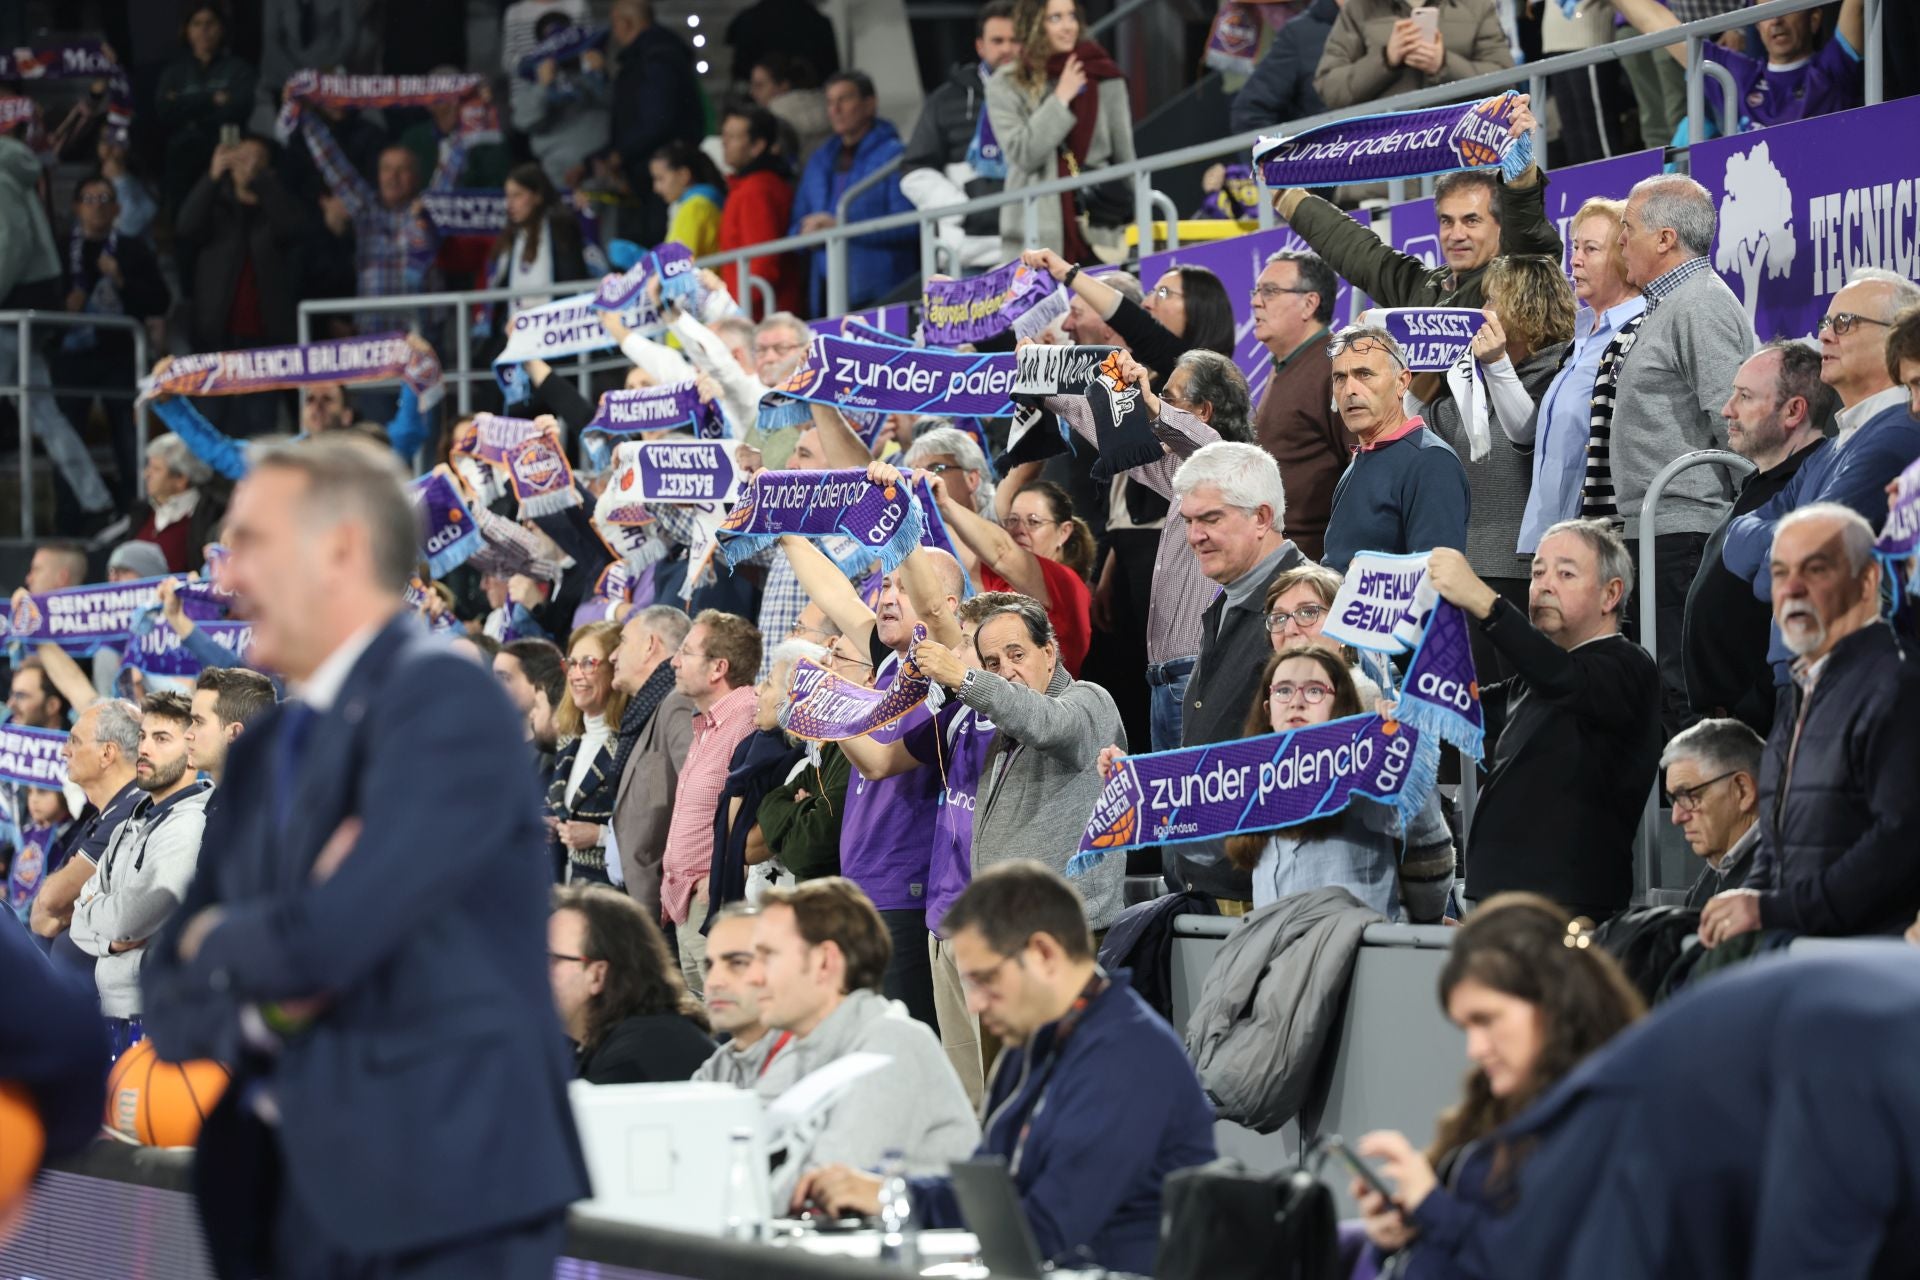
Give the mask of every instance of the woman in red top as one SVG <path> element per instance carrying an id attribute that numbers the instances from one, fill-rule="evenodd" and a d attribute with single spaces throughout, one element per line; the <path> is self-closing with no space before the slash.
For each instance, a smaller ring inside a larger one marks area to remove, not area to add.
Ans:
<path id="1" fill-rule="evenodd" d="M 1019 592 L 1043 604 L 1056 632 L 1060 656 L 1070 675 L 1077 679 L 1091 640 L 1090 599 L 1087 577 L 1093 566 L 1095 543 L 1088 526 L 1074 516 L 1071 500 L 1063 489 L 1048 481 L 1022 487 L 1011 502 L 1004 529 L 951 498 L 939 477 L 931 477 L 943 517 L 957 540 L 956 549 L 980 590 Z"/>

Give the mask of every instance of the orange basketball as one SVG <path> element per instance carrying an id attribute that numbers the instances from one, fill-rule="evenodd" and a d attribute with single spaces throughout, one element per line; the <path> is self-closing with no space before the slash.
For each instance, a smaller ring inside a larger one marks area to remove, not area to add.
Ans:
<path id="1" fill-rule="evenodd" d="M 0 1081 L 0 1222 L 4 1222 L 23 1196 L 34 1179 L 44 1151 L 45 1135 L 43 1126 L 29 1091 L 23 1086 L 12 1082 Z"/>
<path id="2" fill-rule="evenodd" d="M 201 1127 L 226 1088 L 231 1075 L 223 1065 L 212 1061 L 169 1063 L 159 1060 L 150 1039 L 142 1039 L 129 1048 L 115 1063 L 109 1076 L 104 1123 L 111 1132 L 138 1144 L 161 1147 L 186 1147 L 195 1144 Z"/>

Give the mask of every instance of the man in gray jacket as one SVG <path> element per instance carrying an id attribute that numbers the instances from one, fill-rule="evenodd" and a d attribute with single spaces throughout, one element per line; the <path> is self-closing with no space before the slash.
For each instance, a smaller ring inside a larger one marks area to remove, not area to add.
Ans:
<path id="1" fill-rule="evenodd" d="M 1642 518 L 1658 519 L 1654 570 L 1656 643 L 1663 688 L 1663 726 L 1667 737 L 1678 731 L 1688 712 L 1681 641 L 1686 599 L 1708 539 L 1730 512 L 1733 493 L 1726 473 L 1701 467 L 1677 476 L 1666 489 L 1661 512 L 1643 510 L 1649 482 L 1670 462 L 1693 450 L 1728 448 L 1720 411 L 1730 398 L 1736 373 L 1757 344 L 1750 317 L 1708 260 L 1718 222 L 1712 197 L 1697 181 L 1680 175 L 1661 175 L 1638 182 L 1630 193 L 1620 232 L 1621 255 L 1629 282 L 1642 290 L 1648 304 L 1636 327 L 1616 337 L 1618 369 L 1611 393 L 1610 425 L 1603 425 L 1606 387 L 1596 386 L 1595 430 L 1590 445 L 1583 514 L 1622 521 L 1628 543 L 1637 545 Z M 1603 355 L 1601 379 L 1604 384 L 1609 360 Z"/>
<path id="2" fill-rule="evenodd" d="M 193 877 L 205 823 L 205 808 L 214 787 L 187 769 L 185 736 L 191 721 L 191 703 L 182 693 L 152 693 L 144 700 L 135 784 L 144 794 L 107 846 L 76 901 L 70 931 L 72 941 L 85 953 L 96 957 L 95 979 L 115 1054 L 138 1038 L 141 1007 L 139 976 L 145 945 L 179 906 Z"/>
<path id="3" fill-rule="evenodd" d="M 789 1205 L 801 1173 L 818 1165 L 837 1163 L 863 1168 L 877 1168 L 890 1151 L 900 1151 L 909 1174 L 945 1174 L 950 1163 L 970 1156 L 980 1130 L 965 1092 L 934 1032 L 879 993 L 892 950 L 891 938 L 876 909 L 852 882 L 836 875 L 766 892 L 754 921 L 754 960 L 747 981 L 760 998 L 762 1020 L 770 1031 L 792 1038 L 778 1057 L 791 1059 L 784 1067 L 797 1082 L 851 1053 L 878 1054 L 892 1060 L 831 1101 L 800 1118 L 774 1142 L 785 1154 L 772 1176 L 771 1202 L 777 1209 Z"/>
<path id="4" fill-rule="evenodd" d="M 692 740 L 694 704 L 675 689 L 669 661 L 692 625 L 683 611 L 659 604 L 638 612 L 626 622 L 614 660 L 614 686 L 632 698 L 648 697 L 657 704 L 629 753 L 618 784 L 611 826 L 626 890 L 655 920 L 659 919 L 661 864 L 680 771 Z"/>
<path id="5" fill-rule="evenodd" d="M 924 672 L 994 723 L 997 730 L 987 755 L 976 800 L 972 854 L 975 872 L 1011 859 L 1037 860 L 1064 876 L 1102 788 L 1097 757 L 1110 744 L 1126 748 L 1125 731 L 1111 695 L 1099 685 L 1071 679 L 1060 660 L 1051 622 L 1039 602 L 1025 600 L 989 612 L 974 633 L 980 668 L 969 668 L 951 651 L 924 641 L 915 650 L 915 660 Z M 1107 930 L 1123 908 L 1124 858 L 1109 858 L 1074 882 L 1084 898 L 1091 929 Z"/>

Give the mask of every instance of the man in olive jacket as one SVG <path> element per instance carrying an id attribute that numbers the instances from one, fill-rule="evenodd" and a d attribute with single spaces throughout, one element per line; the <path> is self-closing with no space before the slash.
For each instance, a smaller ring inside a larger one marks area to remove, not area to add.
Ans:
<path id="1" fill-rule="evenodd" d="M 1545 212 L 1545 177 L 1536 163 L 1509 182 L 1492 170 L 1472 170 L 1446 175 L 1436 185 L 1435 210 L 1444 265 L 1431 269 L 1419 258 L 1397 251 L 1332 203 L 1295 187 L 1275 194 L 1274 209 L 1334 271 L 1382 307 L 1446 307 L 1479 308 L 1485 306 L 1484 274 L 1493 257 L 1504 255 L 1545 255 L 1559 261 L 1564 250 L 1558 231 Z M 1524 94 L 1508 131 L 1516 137 L 1535 129 L 1535 118 Z"/>

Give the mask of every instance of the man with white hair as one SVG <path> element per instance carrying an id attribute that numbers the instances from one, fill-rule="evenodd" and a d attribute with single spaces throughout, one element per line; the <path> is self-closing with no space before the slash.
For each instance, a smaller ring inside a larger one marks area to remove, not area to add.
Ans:
<path id="1" fill-rule="evenodd" d="M 985 519 L 997 521 L 995 510 L 995 486 L 990 466 L 975 438 L 944 419 L 924 419 L 939 426 L 917 427 L 912 443 L 905 452 L 902 465 L 907 470 L 922 470 L 941 476 L 949 494 L 968 505 Z"/>
<path id="2" fill-rule="evenodd" d="M 1676 458 L 1694 450 L 1728 447 L 1720 412 L 1732 394 L 1735 375 L 1756 346 L 1752 323 L 1741 303 L 1713 269 L 1709 257 L 1717 223 L 1713 198 L 1692 178 L 1669 174 L 1646 179 L 1631 188 L 1618 241 L 1629 282 L 1642 290 L 1647 305 L 1638 322 L 1625 324 L 1603 355 L 1595 386 L 1593 421 L 1581 515 L 1623 523 L 1628 543 L 1637 543 L 1647 488 L 1657 473 Z M 1686 598 L 1709 537 L 1728 514 L 1733 494 L 1725 476 L 1711 468 L 1695 468 L 1674 478 L 1665 490 L 1655 545 L 1654 588 L 1665 729 L 1671 736 L 1687 713 L 1681 640 Z"/>
<path id="3" fill-rule="evenodd" d="M 1880 566 L 1873 554 L 1874 530 L 1858 513 L 1838 504 L 1818 503 L 1788 514 L 1776 527 L 1770 557 L 1774 617 L 1788 648 L 1796 655 L 1793 686 L 1783 698 L 1760 770 L 1758 803 L 1762 835 L 1746 885 L 1714 897 L 1701 912 L 1700 939 L 1710 948 L 1758 927 L 1821 936 L 1896 934 L 1913 922 L 1920 900 L 1920 786 L 1920 737 L 1912 729 L 1920 715 L 1920 667 L 1904 659 L 1893 631 L 1879 616 Z"/>
<path id="4" fill-rule="evenodd" d="M 168 431 L 148 441 L 145 459 L 145 498 L 133 506 L 127 518 L 126 538 L 158 544 L 171 572 L 183 573 L 200 567 L 205 544 L 214 540 L 213 532 L 217 522 L 214 505 L 204 499 L 203 488 L 213 476 L 210 467 L 196 456 L 180 436 Z"/>
<path id="5" fill-rule="evenodd" d="M 1510 890 L 1540 893 L 1574 914 L 1600 921 L 1627 907 L 1633 890 L 1632 850 L 1637 822 L 1660 760 L 1657 671 L 1648 653 L 1620 634 L 1620 612 L 1633 586 L 1633 563 L 1623 539 L 1601 520 L 1571 520 L 1549 527 L 1534 554 L 1527 615 L 1479 578 L 1456 548 L 1435 548 L 1428 563 L 1431 582 L 1441 597 L 1460 607 L 1517 672 L 1513 678 L 1481 691 L 1493 753 L 1466 845 L 1466 892 L 1476 902 Z"/>
<path id="6" fill-rule="evenodd" d="M 1223 589 L 1202 614 L 1200 646 L 1181 709 L 1181 745 L 1189 747 L 1239 738 L 1259 683 L 1258 675 L 1272 649 L 1263 618 L 1268 587 L 1281 573 L 1307 562 L 1300 550 L 1284 536 L 1285 496 L 1276 462 L 1258 445 L 1222 440 L 1196 450 L 1173 475 L 1172 489 L 1191 553 L 1202 574 Z M 1165 846 L 1166 876 L 1172 884 L 1238 903 L 1251 900 L 1250 875 L 1226 862 L 1223 842 L 1198 842 Z"/>
<path id="7" fill-rule="evenodd" d="M 1354 554 L 1367 551 L 1401 554 L 1426 552 L 1438 546 L 1464 548 L 1470 504 L 1470 486 L 1462 463 L 1439 433 L 1426 431 L 1423 417 L 1406 415 L 1405 401 L 1412 378 L 1400 345 L 1382 328 L 1354 325 L 1337 333 L 1330 344 L 1334 404 L 1347 430 L 1359 441 L 1350 463 L 1334 489 L 1322 563 L 1342 573 Z"/>

